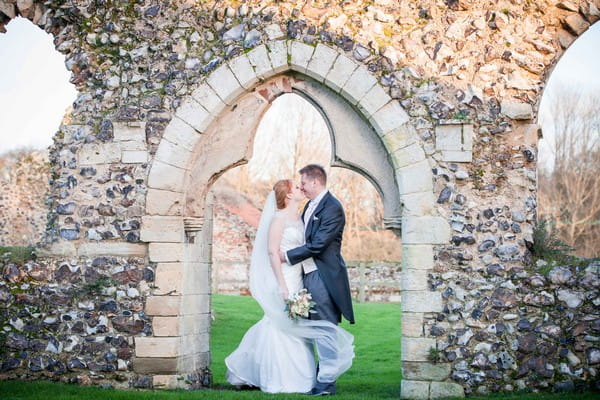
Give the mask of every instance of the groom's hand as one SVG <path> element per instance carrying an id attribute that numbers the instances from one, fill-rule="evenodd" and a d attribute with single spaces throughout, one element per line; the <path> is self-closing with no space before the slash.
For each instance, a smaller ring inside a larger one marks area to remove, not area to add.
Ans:
<path id="1" fill-rule="evenodd" d="M 280 250 L 279 253 L 280 257 L 280 261 L 283 263 L 287 262 L 287 261 L 286 257 L 285 252 L 284 252 Z"/>

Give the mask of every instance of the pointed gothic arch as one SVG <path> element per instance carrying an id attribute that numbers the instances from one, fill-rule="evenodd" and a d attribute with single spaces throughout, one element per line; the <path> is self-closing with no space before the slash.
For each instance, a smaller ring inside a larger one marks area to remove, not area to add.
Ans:
<path id="1" fill-rule="evenodd" d="M 136 338 L 136 372 L 179 374 L 208 367 L 209 358 L 211 229 L 204 219 L 210 209 L 205 197 L 211 184 L 228 169 L 247 162 L 251 155 L 253 139 L 258 124 L 273 100 L 283 93 L 296 93 L 310 101 L 323 116 L 329 128 L 333 146 L 332 165 L 352 169 L 372 182 L 382 197 L 385 227 L 401 231 L 403 256 L 402 301 L 403 317 L 402 362 L 417 365 L 428 362 L 426 352 L 436 341 L 420 333 L 424 313 L 442 311 L 442 296 L 427 289 L 427 272 L 433 267 L 433 245 L 449 242 L 449 227 L 444 218 L 435 215 L 431 169 L 406 113 L 397 101 L 392 99 L 369 71 L 336 49 L 320 44 L 315 47 L 296 41 L 274 41 L 260 46 L 221 65 L 182 103 L 166 129 L 149 172 L 146 215 L 143 219 L 141 239 L 149 244 L 149 261 L 157 263 L 157 292 L 147 300 L 146 313 L 154 318 L 154 337 Z M 157 330 L 157 323 L 171 328 Z M 424 380 L 435 380 L 424 375 Z"/>

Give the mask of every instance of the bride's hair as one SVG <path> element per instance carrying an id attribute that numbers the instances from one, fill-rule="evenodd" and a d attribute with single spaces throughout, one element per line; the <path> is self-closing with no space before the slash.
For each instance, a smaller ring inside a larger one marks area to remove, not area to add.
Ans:
<path id="1" fill-rule="evenodd" d="M 279 209 L 285 208 L 286 204 L 286 196 L 291 192 L 292 188 L 292 180 L 288 179 L 284 179 L 276 182 L 273 188 L 275 195 L 277 207 Z"/>

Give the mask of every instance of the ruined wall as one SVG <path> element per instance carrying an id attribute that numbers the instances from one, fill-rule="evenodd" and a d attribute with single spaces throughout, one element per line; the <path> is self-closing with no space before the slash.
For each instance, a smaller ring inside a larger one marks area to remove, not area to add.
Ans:
<path id="1" fill-rule="evenodd" d="M 290 2 L 128 2 L 121 4 L 93 1 L 49 2 L 0 2 L 0 25 L 21 14 L 52 34 L 79 91 L 70 124 L 59 128 L 52 151 L 52 203 L 45 251 L 55 259 L 69 261 L 69 271 L 85 275 L 64 290 L 78 290 L 98 280 L 84 278 L 89 269 L 108 278 L 115 272 L 95 266 L 106 256 L 126 270 L 154 271 L 155 283 L 139 289 L 144 279 L 112 285 L 117 292 L 136 288 L 141 304 L 149 290 L 154 300 L 177 286 L 181 275 L 161 260 L 144 234 L 157 210 L 146 207 L 149 169 L 162 165 L 155 157 L 166 126 L 176 120 L 174 113 L 194 124 L 190 95 L 213 71 L 254 49 L 267 48 L 275 41 L 290 40 L 288 51 L 321 45 L 334 49 L 376 78 L 383 91 L 407 113 L 415 141 L 398 149 L 393 143 L 405 143 L 404 131 L 393 132 L 382 139 L 403 174 L 398 184 L 405 216 L 425 215 L 433 226 L 403 225 L 403 337 L 402 342 L 403 396 L 425 398 L 528 387 L 574 386 L 576 381 L 597 382 L 598 289 L 597 264 L 579 272 L 573 267 L 545 278 L 529 265 L 527 245 L 536 216 L 536 111 L 549 71 L 572 41 L 600 17 L 598 1 L 393 1 L 387 0 L 326 3 L 310 1 L 296 5 Z M 135 351 L 138 367 L 108 355 L 101 364 L 103 378 L 135 386 L 142 376 L 143 385 L 178 385 L 172 374 L 175 349 L 157 372 L 149 345 L 160 335 L 168 344 L 178 337 L 169 312 L 170 300 L 162 302 L 159 314 L 154 303 L 125 316 L 142 331 L 121 333 L 116 315 L 107 314 L 102 324 L 84 318 L 86 314 L 102 314 L 103 294 L 95 301 L 67 304 L 48 318 L 82 318 L 83 330 L 64 329 L 51 340 L 49 332 L 39 338 L 12 325 L 6 331 L 18 343 L 5 348 L 3 367 L 14 377 L 41 376 L 53 363 L 18 362 L 21 351 L 32 346 L 59 361 L 65 377 L 94 375 L 99 353 L 86 345 L 78 349 L 78 357 L 90 360 L 78 369 L 68 368 L 67 339 L 72 336 L 84 343 L 111 342 L 110 353 L 122 345 Z M 49 279 L 17 290 L 55 290 L 57 266 L 65 261 L 48 261 Z M 183 205 L 166 192 L 160 206 L 169 207 L 169 215 L 184 215 Z M 115 299 L 115 310 L 129 310 L 127 296 Z M 213 80 L 207 88 L 219 92 L 228 82 Z M 418 172 L 424 168 L 434 173 L 431 182 Z M 201 383 L 206 375 L 202 371 L 188 381 Z M 5 273 L 4 297 L 13 289 Z M 439 350 L 437 363 L 431 362 L 430 349 Z M 209 94 L 193 92 L 198 103 Z M 570 309 L 566 319 L 557 319 L 564 308 Z M 441 216 L 449 228 L 436 223 Z M 54 357 L 52 346 L 63 349 Z M 198 329 L 208 338 L 208 327 Z M 186 169 L 172 158 L 171 165 Z M 173 183 L 184 178 L 171 174 Z M 3 307 L 3 316 L 14 311 Z M 107 331 L 93 330 L 101 324 Z"/>

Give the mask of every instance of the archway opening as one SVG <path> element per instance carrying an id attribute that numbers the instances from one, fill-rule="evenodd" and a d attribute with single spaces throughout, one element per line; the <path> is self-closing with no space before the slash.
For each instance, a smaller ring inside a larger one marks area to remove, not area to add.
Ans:
<path id="1" fill-rule="evenodd" d="M 398 394 L 399 370 L 400 315 L 398 303 L 400 299 L 400 244 L 398 238 L 392 231 L 383 229 L 383 206 L 379 194 L 371 182 L 355 172 L 344 168 L 331 168 L 334 158 L 331 133 L 327 122 L 315 106 L 299 95 L 290 93 L 279 96 L 262 117 L 254 138 L 252 157 L 247 164 L 229 170 L 216 181 L 211 190 L 213 210 L 212 285 L 214 318 L 211 333 L 212 372 L 215 385 L 226 385 L 223 359 L 237 347 L 245 331 L 261 318 L 261 312 L 256 303 L 248 297 L 248 272 L 253 240 L 263 203 L 274 182 L 289 177 L 299 182 L 298 169 L 309 163 L 320 163 L 328 171 L 328 188 L 345 205 L 346 225 L 342 247 L 342 254 L 347 264 L 357 316 L 374 320 L 370 323 L 362 319 L 356 328 L 347 324 L 342 325 L 357 336 L 357 357 L 367 357 L 363 364 L 373 368 L 382 368 L 377 375 L 385 377 L 381 390 L 387 390 L 394 395 Z M 361 368 L 354 368 L 339 382 L 362 382 L 363 378 Z M 231 315 L 237 315 L 241 309 L 247 310 L 244 318 L 233 320 Z M 385 337 L 376 332 L 386 331 Z M 374 362 L 376 358 L 389 361 Z"/>
<path id="2" fill-rule="evenodd" d="M 600 43 L 600 24 L 595 24 L 575 41 L 558 62 L 549 79 L 540 104 L 539 121 L 542 129 L 543 137 L 539 142 L 538 183 L 538 220 L 544 227 L 573 249 L 565 252 L 582 257 L 598 257 L 600 246 L 600 179 L 598 172 L 600 164 L 600 82 L 597 72 L 600 67 L 600 57 L 595 51 Z M 552 256 L 548 254 L 545 261 L 552 261 Z"/>
<path id="3" fill-rule="evenodd" d="M 52 139 L 62 121 L 69 118 L 69 108 L 76 96 L 76 88 L 69 82 L 70 73 L 65 66 L 65 56 L 57 51 L 53 43 L 53 37 L 25 18 L 16 17 L 6 25 L 7 33 L 0 35 L 0 58 L 2 62 L 0 69 L 0 107 L 2 114 L 0 121 L 0 196 L 2 200 L 0 218 L 0 246 L 33 246 L 41 240 L 46 226 L 47 208 L 45 204 L 49 175 L 48 147 L 52 145 Z"/>

